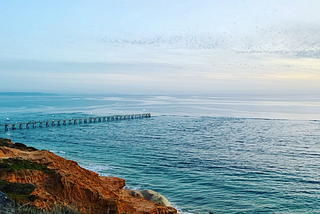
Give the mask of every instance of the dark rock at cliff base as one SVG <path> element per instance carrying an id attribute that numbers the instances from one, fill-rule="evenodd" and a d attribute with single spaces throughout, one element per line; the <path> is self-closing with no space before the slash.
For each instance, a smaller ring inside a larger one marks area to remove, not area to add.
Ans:
<path id="1" fill-rule="evenodd" d="M 4 194 L 4 193 L 0 192 L 0 214 L 13 214 L 15 213 L 14 206 L 14 202 L 8 197 Z"/>
<path id="2" fill-rule="evenodd" d="M 11 140 L 11 139 L 0 138 L 0 146 L 5 146 L 10 148 L 14 148 L 24 151 L 37 151 L 37 149 L 33 147 L 29 147 L 22 143 L 13 143 Z"/>
<path id="3" fill-rule="evenodd" d="M 156 203 L 161 204 L 167 207 L 172 207 L 172 206 L 168 200 L 162 195 L 154 191 L 150 190 L 128 190 L 130 195 L 136 198 L 143 198 L 149 201 L 151 201 Z"/>
<path id="4" fill-rule="evenodd" d="M 13 143 L 11 140 L 11 139 L 0 138 L 0 146 L 8 146 L 8 147 L 14 144 Z"/>

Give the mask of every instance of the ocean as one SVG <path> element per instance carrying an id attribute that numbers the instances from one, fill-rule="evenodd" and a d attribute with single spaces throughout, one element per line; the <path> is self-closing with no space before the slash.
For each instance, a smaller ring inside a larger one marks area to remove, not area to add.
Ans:
<path id="1" fill-rule="evenodd" d="M 115 95 L 111 96 L 95 95 L 82 95 L 10 94 L 1 93 L 0 98 L 0 124 L 20 122 L 96 116 L 105 116 L 121 114 L 151 113 L 152 117 L 148 118 L 41 128 L 4 131 L 4 126 L 0 126 L 0 137 L 7 138 L 41 149 L 50 150 L 58 155 L 78 162 L 80 166 L 94 171 L 103 176 L 114 176 L 126 179 L 126 188 L 135 189 L 151 189 L 162 194 L 182 213 L 320 213 L 320 96 L 312 95 L 225 95 L 133 96 Z"/>

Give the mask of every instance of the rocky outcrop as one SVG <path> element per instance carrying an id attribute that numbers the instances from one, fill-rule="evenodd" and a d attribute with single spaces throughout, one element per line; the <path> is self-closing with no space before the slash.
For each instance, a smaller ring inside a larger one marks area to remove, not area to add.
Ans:
<path id="1" fill-rule="evenodd" d="M 168 207 L 172 207 L 172 206 L 168 200 L 162 195 L 154 191 L 150 190 L 127 190 L 131 196 L 138 198 L 143 198 L 149 201 L 151 201 L 156 203 L 161 204 Z"/>
<path id="2" fill-rule="evenodd" d="M 145 199 L 147 197 L 133 197 L 128 190 L 122 189 L 125 185 L 125 180 L 113 177 L 100 177 L 97 173 L 81 168 L 76 162 L 62 158 L 49 151 L 39 151 L 31 147 L 27 147 L 22 144 L 15 145 L 10 141 L 0 140 L 0 189 L 7 191 L 11 198 L 22 204 L 29 203 L 33 206 L 43 210 L 50 210 L 57 206 L 65 207 L 67 206 L 74 210 L 84 213 L 95 213 L 93 214 L 106 213 L 113 214 L 130 213 L 161 214 L 159 213 L 174 214 L 178 212 L 175 209 L 162 204 L 153 202 Z M 15 187 L 21 185 L 22 192 L 17 191 Z"/>
<path id="3" fill-rule="evenodd" d="M 15 212 L 14 206 L 14 202 L 8 197 L 3 193 L 0 190 L 0 214 L 14 214 Z"/>

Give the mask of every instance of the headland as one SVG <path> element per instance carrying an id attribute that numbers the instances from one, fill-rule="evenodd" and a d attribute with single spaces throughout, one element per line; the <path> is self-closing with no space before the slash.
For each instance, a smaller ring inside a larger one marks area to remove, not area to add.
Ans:
<path id="1" fill-rule="evenodd" d="M 42 212 L 58 209 L 68 209 L 70 213 L 87 213 L 98 214 L 102 213 L 117 214 L 127 213 L 146 214 L 176 214 L 177 212 L 163 196 L 152 191 L 135 191 L 124 189 L 125 183 L 124 179 L 113 177 L 103 177 L 92 171 L 87 170 L 81 167 L 74 161 L 65 159 L 49 151 L 29 147 L 21 143 L 14 143 L 9 139 L 0 138 L 0 191 L 13 200 L 15 204 L 21 207 L 26 206 L 36 209 Z"/>

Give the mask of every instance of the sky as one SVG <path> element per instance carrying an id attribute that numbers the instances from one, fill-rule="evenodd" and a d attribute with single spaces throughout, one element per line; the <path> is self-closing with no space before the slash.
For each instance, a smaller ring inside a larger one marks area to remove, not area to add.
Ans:
<path id="1" fill-rule="evenodd" d="M 287 94 L 320 93 L 320 0 L 271 0 L 267 1 L 245 0 L 72 0 L 65 1 L 59 0 L 18 0 L 8 1 L 2 0 L 0 4 L 0 92 L 37 92 L 86 94 L 90 93 L 113 94 L 203 94 L 226 93 L 267 93 Z"/>

